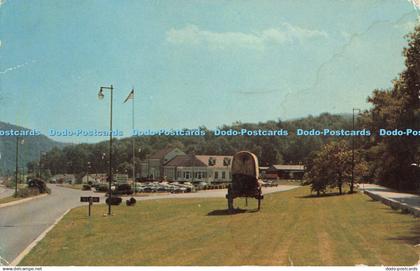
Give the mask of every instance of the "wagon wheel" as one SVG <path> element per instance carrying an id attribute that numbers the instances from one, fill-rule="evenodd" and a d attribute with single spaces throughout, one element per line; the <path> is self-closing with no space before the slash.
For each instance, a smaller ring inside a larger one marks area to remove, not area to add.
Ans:
<path id="1" fill-rule="evenodd" d="M 229 212 L 233 212 L 233 198 L 232 197 L 228 197 L 228 206 Z"/>
<path id="2" fill-rule="evenodd" d="M 233 212 L 233 196 L 231 191 L 231 187 L 229 185 L 228 190 L 228 194 L 226 196 L 228 203 L 228 208 L 229 212 Z"/>
<path id="3" fill-rule="evenodd" d="M 261 205 L 261 201 L 263 197 L 262 194 L 261 188 L 259 188 L 258 191 L 258 212 L 260 209 Z"/>

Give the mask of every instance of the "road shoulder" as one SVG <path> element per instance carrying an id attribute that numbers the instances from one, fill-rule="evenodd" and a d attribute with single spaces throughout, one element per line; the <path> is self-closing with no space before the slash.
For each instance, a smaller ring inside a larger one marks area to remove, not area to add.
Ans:
<path id="1" fill-rule="evenodd" d="M 47 193 L 43 194 L 27 198 L 22 198 L 24 199 L 9 202 L 1 204 L 0 203 L 0 208 L 2 208 L 12 206 L 26 202 L 36 199 L 44 197 L 49 195 L 50 194 Z"/>

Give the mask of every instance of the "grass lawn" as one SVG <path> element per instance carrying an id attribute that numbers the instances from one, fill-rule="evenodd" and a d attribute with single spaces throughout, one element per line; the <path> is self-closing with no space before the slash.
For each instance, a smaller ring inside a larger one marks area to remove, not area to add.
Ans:
<path id="1" fill-rule="evenodd" d="M 0 199 L 0 204 L 8 203 L 14 201 L 23 199 L 23 198 L 11 196 L 3 198 Z"/>
<path id="2" fill-rule="evenodd" d="M 362 194 L 358 194 L 317 198 L 308 197 L 309 191 L 307 186 L 290 191 L 266 195 L 260 212 L 246 212 L 229 215 L 225 212 L 226 199 L 196 199 L 156 200 L 140 202 L 134 207 L 118 206 L 113 209 L 115 215 L 111 217 L 102 216 L 106 211 L 106 205 L 94 205 L 92 218 L 87 218 L 87 208 L 83 207 L 72 210 L 22 261 L 20 265 L 217 265 L 355 265 L 359 264 L 374 265 L 413 265 L 417 263 L 419 250 L 413 246 L 420 242 L 420 220 L 394 211 Z M 244 199 L 239 199 L 234 203 L 244 208 Z M 249 200 L 250 208 L 256 207 L 255 200 Z"/>

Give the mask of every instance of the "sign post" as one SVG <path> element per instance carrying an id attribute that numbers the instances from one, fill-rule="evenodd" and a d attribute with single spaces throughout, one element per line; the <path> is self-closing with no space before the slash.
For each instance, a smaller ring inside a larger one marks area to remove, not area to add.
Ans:
<path id="1" fill-rule="evenodd" d="M 87 196 L 85 197 L 82 196 L 80 199 L 80 202 L 86 202 L 90 203 L 88 205 L 88 215 L 90 218 L 91 214 L 91 206 L 92 206 L 94 202 L 100 202 L 100 198 L 98 197 Z"/>

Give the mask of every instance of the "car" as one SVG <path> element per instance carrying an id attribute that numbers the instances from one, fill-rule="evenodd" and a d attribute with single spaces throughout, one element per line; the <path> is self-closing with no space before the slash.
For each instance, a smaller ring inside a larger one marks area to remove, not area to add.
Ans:
<path id="1" fill-rule="evenodd" d="M 133 194 L 133 191 L 131 185 L 127 184 L 117 184 L 114 189 L 113 194 L 120 195 L 124 194 L 129 195 Z"/>

